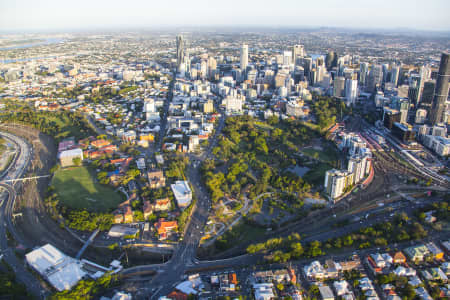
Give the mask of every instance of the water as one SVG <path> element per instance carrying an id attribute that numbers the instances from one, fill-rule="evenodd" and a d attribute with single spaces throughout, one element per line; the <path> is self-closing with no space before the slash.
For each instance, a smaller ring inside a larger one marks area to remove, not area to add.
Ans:
<path id="1" fill-rule="evenodd" d="M 64 40 L 59 38 L 49 38 L 44 41 L 40 42 L 32 43 L 28 44 L 20 45 L 13 46 L 0 48 L 0 51 L 4 51 L 8 50 L 19 49 L 29 48 L 37 46 L 46 45 L 64 42 Z"/>
<path id="2" fill-rule="evenodd" d="M 307 167 L 303 167 L 296 165 L 294 167 L 292 166 L 286 169 L 286 171 L 293 173 L 300 177 L 302 177 L 311 169 Z"/>
<path id="3" fill-rule="evenodd" d="M 57 56 L 50 56 L 46 57 L 36 57 L 26 58 L 14 59 L 10 59 L 0 60 L 0 63 L 8 64 L 9 63 L 22 62 L 36 60 L 45 59 L 54 58 Z"/>

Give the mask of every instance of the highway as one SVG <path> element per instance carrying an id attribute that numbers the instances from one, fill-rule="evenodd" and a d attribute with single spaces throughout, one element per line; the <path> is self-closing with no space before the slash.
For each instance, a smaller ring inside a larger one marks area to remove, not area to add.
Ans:
<path id="1" fill-rule="evenodd" d="M 15 241 L 25 248 L 29 247 L 20 235 L 16 231 L 13 221 L 13 214 L 16 197 L 15 186 L 21 183 L 13 183 L 11 184 L 0 182 L 1 188 L 7 192 L 0 195 L 1 199 L 0 206 L 0 244 L 1 252 L 5 261 L 14 271 L 19 282 L 23 283 L 31 293 L 37 298 L 42 299 L 49 295 L 49 291 L 42 287 L 40 283 L 26 268 L 25 264 L 16 257 L 14 250 L 8 243 L 7 230 L 11 235 Z M 20 178 L 26 171 L 29 165 L 32 152 L 32 148 L 27 142 L 20 138 L 9 133 L 1 132 L 1 136 L 13 142 L 17 148 L 18 154 L 13 161 L 11 166 L 6 173 L 1 176 L 0 180 L 8 180 Z"/>

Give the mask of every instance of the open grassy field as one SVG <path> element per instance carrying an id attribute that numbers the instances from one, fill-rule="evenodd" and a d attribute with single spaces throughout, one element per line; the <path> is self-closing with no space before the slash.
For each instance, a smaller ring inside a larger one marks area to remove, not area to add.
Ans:
<path id="1" fill-rule="evenodd" d="M 123 200 L 122 195 L 107 186 L 104 186 L 96 182 L 94 178 L 86 167 L 73 167 L 71 168 L 61 169 L 56 172 L 52 181 L 52 185 L 54 186 L 62 204 L 73 209 L 81 210 L 86 209 L 89 211 L 106 212 L 117 207 L 118 204 Z"/>
<path id="2" fill-rule="evenodd" d="M 301 150 L 301 152 L 308 156 L 319 159 L 321 161 L 327 163 L 333 164 L 338 158 L 337 150 L 331 146 L 326 144 L 325 143 L 322 150 L 320 150 L 312 148 L 305 148 Z"/>

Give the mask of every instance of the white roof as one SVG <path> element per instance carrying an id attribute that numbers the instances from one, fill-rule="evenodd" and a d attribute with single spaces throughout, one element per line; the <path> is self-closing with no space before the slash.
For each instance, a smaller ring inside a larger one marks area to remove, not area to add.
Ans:
<path id="1" fill-rule="evenodd" d="M 77 149 L 73 149 L 60 152 L 59 157 L 68 157 L 79 156 L 83 154 L 83 151 L 79 148 L 75 148 Z"/>
<path id="2" fill-rule="evenodd" d="M 71 288 L 78 283 L 79 280 L 83 278 L 86 274 L 81 268 L 82 264 L 78 261 L 66 255 L 50 244 L 47 244 L 27 254 L 26 255 L 26 259 L 29 265 L 30 265 L 50 282 L 59 292 Z"/>
<path id="3" fill-rule="evenodd" d="M 187 295 L 192 294 L 193 294 L 195 295 L 199 293 L 193 288 L 193 283 L 190 281 L 184 281 L 176 286 L 176 289 Z"/>
<path id="4" fill-rule="evenodd" d="M 115 237 L 120 237 L 126 235 L 133 235 L 137 233 L 138 229 L 136 228 L 123 225 L 113 225 L 108 233 L 108 236 Z"/>
<path id="5" fill-rule="evenodd" d="M 180 206 L 185 206 L 189 204 L 192 199 L 192 194 L 191 190 L 187 181 L 176 181 L 175 184 L 171 184 L 171 187 L 175 197 L 177 201 Z"/>
<path id="6" fill-rule="evenodd" d="M 61 291 L 70 289 L 78 283 L 78 281 L 82 279 L 86 274 L 81 268 L 81 263 L 73 261 L 65 266 L 54 273 L 48 276 L 49 281 L 57 290 Z"/>
<path id="7" fill-rule="evenodd" d="M 26 259 L 28 263 L 40 273 L 45 273 L 47 269 L 58 264 L 62 263 L 66 257 L 65 255 L 56 248 L 49 244 L 47 244 L 27 254 L 26 255 Z"/>

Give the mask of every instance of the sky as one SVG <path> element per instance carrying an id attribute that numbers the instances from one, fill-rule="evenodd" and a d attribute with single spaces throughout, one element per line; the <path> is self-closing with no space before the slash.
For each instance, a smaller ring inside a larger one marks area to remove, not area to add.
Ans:
<path id="1" fill-rule="evenodd" d="M 18 0 L 0 0 L 0 31 L 9 31 L 18 32 L 47 30 L 58 31 L 79 29 L 84 30 L 128 28 L 140 28 L 157 29 L 163 27 L 218 26 L 321 27 L 369 28 L 374 29 L 405 28 L 427 30 L 450 30 L 450 0 L 284 0 L 228 0 L 222 1 L 210 0 Z"/>

